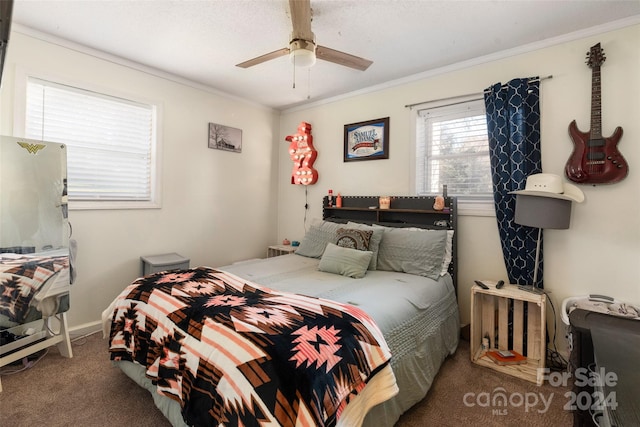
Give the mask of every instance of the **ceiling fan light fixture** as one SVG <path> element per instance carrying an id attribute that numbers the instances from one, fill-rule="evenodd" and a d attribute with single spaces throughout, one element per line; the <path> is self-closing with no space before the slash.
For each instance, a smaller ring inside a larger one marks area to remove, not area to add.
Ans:
<path id="1" fill-rule="evenodd" d="M 314 65 L 316 61 L 316 56 L 314 52 L 304 49 L 298 49 L 300 50 L 290 51 L 290 59 L 293 64 L 297 67 L 309 67 Z"/>
<path id="2" fill-rule="evenodd" d="M 243 62 L 236 66 L 243 68 L 248 68 L 273 59 L 279 58 L 288 54 L 294 67 L 294 76 L 296 67 L 312 67 L 318 58 L 324 61 L 361 71 L 365 71 L 372 63 L 372 61 L 353 55 L 323 46 L 317 45 L 315 35 L 311 29 L 313 14 L 311 7 L 311 0 L 289 0 L 289 9 L 292 27 L 292 32 L 290 33 L 288 46 Z"/>
<path id="3" fill-rule="evenodd" d="M 297 67 L 309 67 L 313 66 L 316 62 L 315 43 L 309 41 L 299 40 L 295 40 L 290 43 L 290 61 Z"/>

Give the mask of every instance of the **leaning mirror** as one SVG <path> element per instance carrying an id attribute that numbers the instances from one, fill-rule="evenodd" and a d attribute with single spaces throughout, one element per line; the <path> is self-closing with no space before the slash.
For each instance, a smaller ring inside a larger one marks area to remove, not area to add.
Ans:
<path id="1" fill-rule="evenodd" d="M 11 354 L 20 352 L 25 345 L 44 342 L 50 345 L 69 340 L 66 330 L 66 317 L 60 315 L 69 309 L 70 264 L 69 247 L 70 229 L 68 219 L 67 190 L 66 146 L 62 144 L 0 136 L 0 366 L 6 363 Z M 42 324 L 54 318 L 58 318 L 58 336 Z M 20 326 L 29 324 L 28 328 Z M 70 345 L 68 351 L 70 357 Z"/>

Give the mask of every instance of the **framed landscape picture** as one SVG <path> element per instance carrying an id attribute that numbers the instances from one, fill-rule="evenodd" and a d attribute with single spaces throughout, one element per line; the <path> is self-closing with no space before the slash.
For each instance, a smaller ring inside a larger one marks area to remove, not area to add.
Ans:
<path id="1" fill-rule="evenodd" d="M 389 117 L 378 119 L 344 125 L 344 162 L 364 160 L 389 159 Z"/>
<path id="2" fill-rule="evenodd" d="M 242 130 L 240 129 L 214 123 L 209 123 L 209 128 L 208 147 L 211 148 L 240 153 L 242 149 Z"/>

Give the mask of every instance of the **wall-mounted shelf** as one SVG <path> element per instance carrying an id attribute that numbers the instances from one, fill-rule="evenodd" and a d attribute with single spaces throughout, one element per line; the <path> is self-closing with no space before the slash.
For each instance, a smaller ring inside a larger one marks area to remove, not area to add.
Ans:
<path id="1" fill-rule="evenodd" d="M 334 210 L 339 210 L 350 211 L 348 210 L 357 211 L 367 211 L 384 212 L 382 213 L 389 212 L 418 213 L 423 214 L 427 213 L 436 214 L 449 214 L 450 212 L 448 208 L 445 210 L 440 211 L 424 209 L 401 209 L 391 208 L 387 209 L 373 208 L 347 207 L 325 207 L 325 209 Z"/>
<path id="2" fill-rule="evenodd" d="M 378 206 L 379 197 L 375 196 L 342 196 L 342 207 L 328 206 L 328 196 L 323 198 L 323 218 L 337 222 L 357 221 L 383 224 L 387 223 L 396 226 L 419 226 L 438 229 L 454 228 L 456 220 L 456 199 L 451 197 L 445 199 L 445 209 L 439 211 L 432 209 L 436 197 L 426 196 L 399 196 L 391 198 L 391 208 L 382 210 Z M 446 224 L 441 221 L 446 221 Z"/>

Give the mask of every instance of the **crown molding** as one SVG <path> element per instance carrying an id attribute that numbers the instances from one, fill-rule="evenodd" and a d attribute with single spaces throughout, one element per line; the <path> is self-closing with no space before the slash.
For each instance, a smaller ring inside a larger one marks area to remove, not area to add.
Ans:
<path id="1" fill-rule="evenodd" d="M 277 111 L 276 109 L 225 92 L 213 87 L 190 80 L 174 74 L 130 60 L 75 42 L 40 31 L 18 23 L 12 23 L 12 32 L 20 33 L 29 37 L 72 50 L 102 60 L 125 67 L 156 77 L 216 95 L 221 97 L 240 102 L 262 109 L 270 111 Z"/>
<path id="2" fill-rule="evenodd" d="M 640 15 L 635 15 L 630 17 L 551 38 L 490 54 L 412 75 L 336 96 L 303 104 L 280 111 L 284 114 L 299 111 L 375 92 L 453 72 L 527 53 L 565 43 L 620 29 L 635 25 L 640 24 Z"/>

